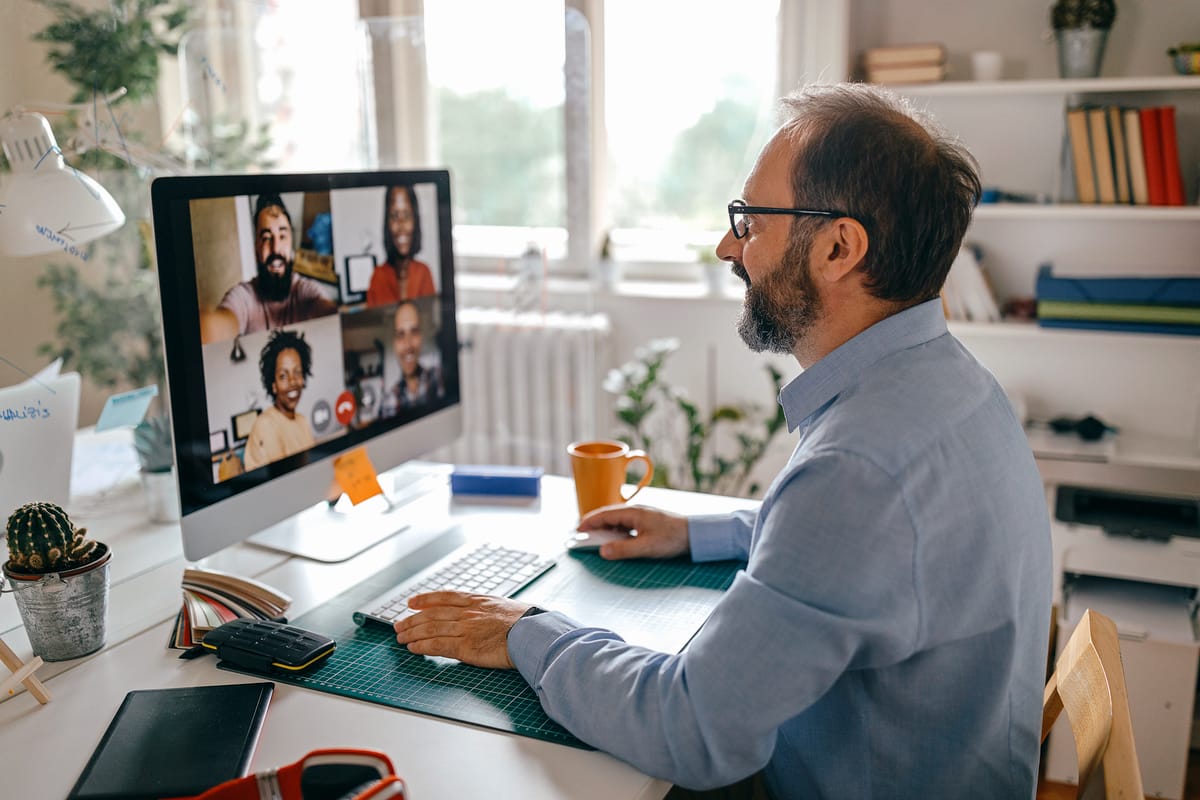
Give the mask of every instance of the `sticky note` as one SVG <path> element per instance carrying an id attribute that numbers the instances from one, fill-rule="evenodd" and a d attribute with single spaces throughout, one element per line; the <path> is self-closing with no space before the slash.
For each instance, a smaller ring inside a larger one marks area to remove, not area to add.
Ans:
<path id="1" fill-rule="evenodd" d="M 158 395 L 158 387 L 154 384 L 134 390 L 109 396 L 106 401 L 95 427 L 95 432 L 126 426 L 135 426 L 143 419 L 152 399 Z"/>
<path id="2" fill-rule="evenodd" d="M 336 457 L 333 462 L 335 479 L 341 488 L 355 505 L 383 492 L 378 480 L 376 471 L 369 459 L 366 448 L 360 447 Z"/>

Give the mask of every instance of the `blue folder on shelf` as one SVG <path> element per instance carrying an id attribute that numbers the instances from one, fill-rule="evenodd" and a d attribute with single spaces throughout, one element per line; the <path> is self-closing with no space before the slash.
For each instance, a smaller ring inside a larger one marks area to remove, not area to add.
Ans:
<path id="1" fill-rule="evenodd" d="M 1045 264 L 1039 268 L 1036 281 L 1036 295 L 1038 300 L 1050 300 L 1101 303 L 1128 303 L 1179 306 L 1200 306 L 1200 276 L 1126 277 L 1058 277 L 1053 275 L 1051 265 Z"/>

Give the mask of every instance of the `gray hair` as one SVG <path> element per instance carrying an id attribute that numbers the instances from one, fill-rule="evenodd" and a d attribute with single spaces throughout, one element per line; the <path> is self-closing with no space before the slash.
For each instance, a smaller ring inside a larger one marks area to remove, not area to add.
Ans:
<path id="1" fill-rule="evenodd" d="M 864 261 L 867 288 L 877 297 L 906 307 L 938 296 L 982 193 L 977 162 L 961 143 L 946 133 L 934 120 L 891 91 L 869 84 L 810 85 L 781 101 L 786 118 L 781 130 L 796 144 L 792 181 L 797 207 L 838 209 L 863 224 L 869 238 L 869 249 Z M 829 224 L 809 219 L 796 221 L 796 225 Z"/>

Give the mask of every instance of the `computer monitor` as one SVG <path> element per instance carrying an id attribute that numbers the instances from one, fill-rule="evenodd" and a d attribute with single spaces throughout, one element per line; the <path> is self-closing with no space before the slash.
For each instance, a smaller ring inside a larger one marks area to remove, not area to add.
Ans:
<path id="1" fill-rule="evenodd" d="M 185 557 L 195 561 L 243 539 L 323 561 L 342 561 L 406 526 L 386 496 L 368 511 L 329 502 L 337 457 L 362 447 L 379 473 L 454 440 L 462 429 L 452 247 L 450 182 L 447 170 L 418 171 L 160 178 L 151 185 L 170 411 L 173 425 Z"/>

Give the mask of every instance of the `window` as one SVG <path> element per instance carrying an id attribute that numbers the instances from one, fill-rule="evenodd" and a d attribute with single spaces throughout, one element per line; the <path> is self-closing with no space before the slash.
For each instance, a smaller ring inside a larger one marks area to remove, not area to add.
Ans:
<path id="1" fill-rule="evenodd" d="M 608 167 L 606 213 L 611 226 L 620 229 L 640 229 L 675 234 L 672 239 L 703 237 L 702 232 L 722 231 L 727 224 L 726 203 L 740 194 L 742 183 L 772 125 L 777 76 L 776 39 L 777 2 L 748 2 L 732 6 L 720 0 L 690 0 L 684 14 L 679 3 L 668 0 L 641 0 L 636 3 L 607 3 L 604 9 L 604 69 Z"/>
<path id="2" fill-rule="evenodd" d="M 456 224 L 481 226 L 565 228 L 565 157 L 563 143 L 564 65 L 563 0 L 522 0 L 518 14 L 513 5 L 489 0 L 458 0 L 452 3 L 425 2 L 425 37 L 433 124 L 432 161 L 452 167 L 454 179 L 453 196 Z M 521 248 L 526 237 L 517 236 Z"/>

